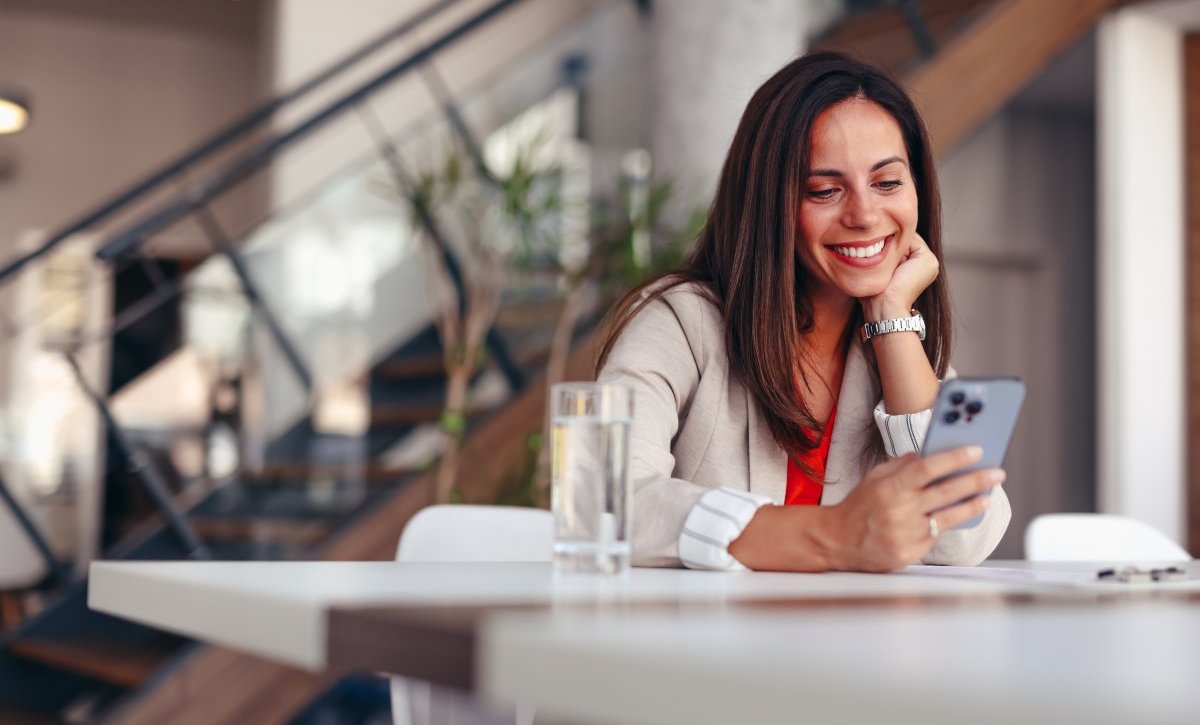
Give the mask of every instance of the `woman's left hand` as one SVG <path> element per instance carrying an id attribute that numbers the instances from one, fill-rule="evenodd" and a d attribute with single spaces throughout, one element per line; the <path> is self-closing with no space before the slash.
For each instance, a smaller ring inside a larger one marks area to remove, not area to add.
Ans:
<path id="1" fill-rule="evenodd" d="M 864 314 L 868 322 L 908 316 L 918 297 L 936 278 L 939 272 L 939 262 L 922 237 L 914 231 L 902 239 L 902 257 L 886 289 L 878 295 L 861 299 Z"/>

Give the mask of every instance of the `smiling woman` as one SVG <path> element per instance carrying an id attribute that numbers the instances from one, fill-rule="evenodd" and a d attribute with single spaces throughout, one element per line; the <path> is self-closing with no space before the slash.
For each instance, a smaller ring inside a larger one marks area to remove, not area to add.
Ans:
<path id="1" fill-rule="evenodd" d="M 902 88 L 880 70 L 843 54 L 818 53 L 795 60 L 766 82 L 752 97 L 733 140 L 706 225 L 684 267 L 638 287 L 615 306 L 598 364 L 599 380 L 628 384 L 636 391 L 631 460 L 635 491 L 634 563 L 732 569 L 890 571 L 916 562 L 974 564 L 988 556 L 1003 534 L 1011 513 L 1004 491 L 978 495 L 1005 477 L 997 468 L 949 478 L 938 486 L 927 485 L 979 458 L 976 448 L 917 458 L 940 378 L 949 377 L 950 315 L 942 257 L 939 194 L 925 126 Z M 986 511 L 982 525 L 967 530 L 954 527 Z"/>

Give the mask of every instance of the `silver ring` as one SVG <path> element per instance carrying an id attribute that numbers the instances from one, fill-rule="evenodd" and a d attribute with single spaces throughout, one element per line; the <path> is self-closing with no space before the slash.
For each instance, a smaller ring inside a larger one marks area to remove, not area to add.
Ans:
<path id="1" fill-rule="evenodd" d="M 940 534 L 940 529 L 935 517 L 932 515 L 928 516 L 929 533 L 930 537 L 934 539 L 938 538 Z"/>

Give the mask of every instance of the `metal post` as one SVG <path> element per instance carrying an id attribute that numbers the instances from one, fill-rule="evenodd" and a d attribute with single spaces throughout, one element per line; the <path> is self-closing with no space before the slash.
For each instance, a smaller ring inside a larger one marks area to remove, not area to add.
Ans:
<path id="1" fill-rule="evenodd" d="M 432 212 L 418 196 L 408 196 L 419 220 L 437 247 L 455 288 L 460 310 L 465 311 L 466 307 L 465 284 L 461 267 L 440 229 Z M 361 106 L 360 110 L 365 124 L 375 140 L 381 155 L 385 160 L 399 188 L 403 190 L 411 188 L 411 179 L 395 146 L 384 130 L 381 123 L 369 107 Z M 486 333 L 486 343 L 511 388 L 516 391 L 524 389 L 527 384 L 527 375 L 513 357 L 504 337 L 492 325 Z"/>
<path id="2" fill-rule="evenodd" d="M 437 98 L 451 126 L 462 143 L 480 175 L 494 186 L 499 186 L 498 181 L 487 164 L 480 145 L 475 138 L 454 101 L 447 86 L 430 60 L 422 65 L 420 69 L 432 94 Z"/>
<path id="3" fill-rule="evenodd" d="M 0 476 L 0 497 L 12 512 L 17 521 L 35 547 L 45 563 L 50 575 L 61 583 L 69 582 L 69 571 L 56 557 L 34 522 L 28 516 L 15 498 L 8 489 L 4 480 Z"/>
<path id="4" fill-rule="evenodd" d="M 935 41 L 920 11 L 918 0 L 895 0 L 899 6 L 916 44 L 923 58 L 928 59 L 936 55 L 937 50 Z"/>
<path id="5" fill-rule="evenodd" d="M 84 393 L 92 402 L 98 411 L 127 463 L 128 469 L 141 483 L 143 488 L 150 496 L 167 524 L 183 545 L 189 557 L 195 559 L 208 559 L 212 557 L 206 546 L 200 541 L 182 513 L 171 499 L 167 483 L 152 462 L 141 452 L 135 449 L 117 423 L 104 399 L 91 388 L 77 361 L 70 352 L 63 352 L 64 356 L 74 372 L 77 382 Z"/>
<path id="6" fill-rule="evenodd" d="M 243 291 L 252 307 L 266 324 L 271 335 L 295 374 L 299 379 L 306 393 L 311 394 L 314 386 L 311 374 L 294 346 L 288 338 L 280 324 L 260 294 L 247 269 L 238 255 L 234 252 L 232 243 L 205 202 L 196 206 L 196 213 L 200 222 L 216 251 L 224 255 L 230 263 L 242 286 Z"/>

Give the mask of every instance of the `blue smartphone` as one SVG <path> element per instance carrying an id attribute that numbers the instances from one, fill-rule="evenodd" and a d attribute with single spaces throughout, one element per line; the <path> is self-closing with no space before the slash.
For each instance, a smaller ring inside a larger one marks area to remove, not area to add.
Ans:
<path id="1" fill-rule="evenodd" d="M 1001 467 L 1013 434 L 1026 392 L 1025 384 L 1017 378 L 954 378 L 942 382 L 933 411 L 933 417 L 922 448 L 922 456 L 970 445 L 980 446 L 983 450 L 982 459 L 974 465 L 958 470 L 946 478 L 979 469 Z M 982 514 L 961 524 L 957 528 L 970 528 L 978 525 L 983 518 Z M 944 478 L 929 485 L 937 485 Z"/>

